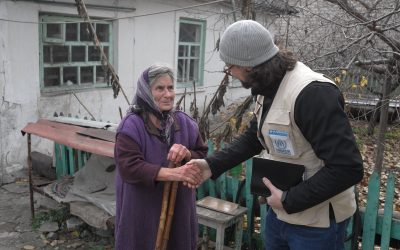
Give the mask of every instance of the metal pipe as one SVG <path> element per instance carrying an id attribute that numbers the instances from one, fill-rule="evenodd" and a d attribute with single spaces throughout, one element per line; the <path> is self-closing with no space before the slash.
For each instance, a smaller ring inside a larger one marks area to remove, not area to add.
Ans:
<path id="1" fill-rule="evenodd" d="M 34 208 L 33 191 L 33 187 L 32 170 L 32 166 L 31 147 L 31 134 L 28 133 L 27 137 L 28 151 L 28 157 L 27 159 L 28 163 L 28 167 L 29 185 L 30 202 L 31 214 L 31 218 L 34 219 Z"/>
<path id="2" fill-rule="evenodd" d="M 88 4 L 86 4 L 84 5 L 89 8 L 98 9 L 114 11 L 128 12 L 132 12 L 136 10 L 136 8 L 125 7 L 121 7 L 109 5 Z M 41 4 L 45 4 L 61 6 L 72 7 L 76 7 L 76 5 L 75 3 L 65 2 L 60 2 L 45 0 L 17 0 L 20 1 L 31 2 Z"/>

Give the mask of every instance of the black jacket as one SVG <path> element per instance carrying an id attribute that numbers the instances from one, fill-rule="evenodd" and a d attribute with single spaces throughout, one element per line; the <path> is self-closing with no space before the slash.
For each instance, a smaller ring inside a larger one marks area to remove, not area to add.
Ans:
<path id="1" fill-rule="evenodd" d="M 302 90 L 295 102 L 295 121 L 304 136 L 309 142 L 318 157 L 324 161 L 325 166 L 313 176 L 288 190 L 283 206 L 287 213 L 293 213 L 300 212 L 324 201 L 358 183 L 363 178 L 363 163 L 349 122 L 344 110 L 344 99 L 338 88 L 330 83 L 326 82 L 313 82 Z M 251 121 L 246 131 L 237 138 L 226 148 L 206 158 L 212 172 L 212 178 L 215 179 L 224 172 L 244 161 L 260 153 L 263 148 L 257 137 L 257 121 L 255 116 Z M 263 91 L 264 99 L 262 120 L 265 118 L 280 83 Z"/>

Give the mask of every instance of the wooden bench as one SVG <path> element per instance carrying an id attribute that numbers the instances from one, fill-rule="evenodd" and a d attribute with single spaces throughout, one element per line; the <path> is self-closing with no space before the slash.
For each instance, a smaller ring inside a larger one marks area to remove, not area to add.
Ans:
<path id="1" fill-rule="evenodd" d="M 247 212 L 247 208 L 239 206 L 237 204 L 219 199 L 208 196 L 197 202 L 197 212 L 198 220 L 199 224 L 216 229 L 217 233 L 216 234 L 215 249 L 220 250 L 227 249 L 224 245 L 225 235 L 225 229 L 235 224 L 235 249 L 240 250 L 242 245 L 243 227 L 244 214 Z M 206 249 L 208 249 L 208 240 L 204 239 L 200 243 L 201 245 L 205 245 Z"/>

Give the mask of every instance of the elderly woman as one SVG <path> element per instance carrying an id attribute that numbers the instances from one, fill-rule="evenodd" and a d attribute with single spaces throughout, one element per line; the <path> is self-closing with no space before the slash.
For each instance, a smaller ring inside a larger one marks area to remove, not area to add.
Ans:
<path id="1" fill-rule="evenodd" d="M 175 95 L 173 83 L 174 79 L 172 70 L 168 67 L 153 65 L 144 71 L 138 79 L 136 94 L 128 114 L 122 120 L 117 131 L 117 136 L 115 148 L 115 159 L 118 169 L 116 177 L 116 202 L 115 249 L 144 250 L 154 250 L 156 241 L 161 211 L 163 187 L 165 181 L 180 181 L 178 188 L 173 219 L 167 249 L 184 250 L 196 249 L 197 233 L 198 228 L 195 205 L 195 190 L 181 184 L 183 183 L 198 183 L 201 179 L 201 174 L 199 170 L 186 167 L 168 168 L 169 163 L 182 164 L 192 159 L 206 157 L 207 148 L 200 135 L 196 122 L 186 114 L 173 108 Z"/>

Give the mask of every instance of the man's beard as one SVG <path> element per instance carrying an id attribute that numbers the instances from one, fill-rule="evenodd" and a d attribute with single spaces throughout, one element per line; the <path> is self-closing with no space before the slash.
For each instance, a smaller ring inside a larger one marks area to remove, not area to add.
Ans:
<path id="1" fill-rule="evenodd" d="M 245 89 L 248 89 L 252 87 L 252 86 L 251 82 L 245 81 L 240 81 L 242 85 Z"/>
<path id="2" fill-rule="evenodd" d="M 265 91 L 268 86 L 268 85 L 257 82 L 253 82 L 248 85 L 251 87 L 251 91 L 252 95 L 261 95 L 259 94 L 263 95 Z"/>
<path id="3" fill-rule="evenodd" d="M 252 95 L 256 95 L 261 94 L 265 87 L 265 86 L 262 85 L 256 82 L 245 81 L 241 81 L 242 86 L 246 89 L 251 89 L 251 91 Z"/>

